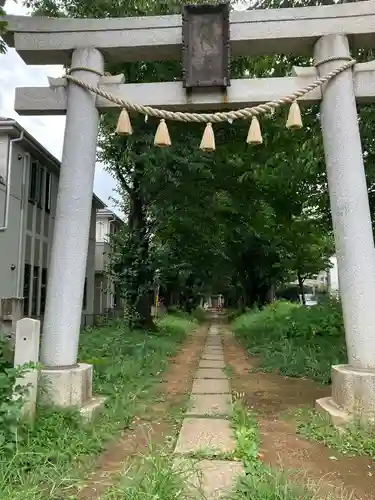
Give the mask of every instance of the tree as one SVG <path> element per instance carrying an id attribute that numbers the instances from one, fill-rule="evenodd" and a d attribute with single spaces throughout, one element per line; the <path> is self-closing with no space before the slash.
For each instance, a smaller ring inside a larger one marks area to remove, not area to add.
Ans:
<path id="1" fill-rule="evenodd" d="M 5 0 L 0 0 L 0 37 L 5 33 L 7 24 L 3 19 L 5 15 L 5 11 L 4 8 L 5 4 Z M 5 53 L 6 51 L 6 46 L 5 42 L 1 39 L 0 40 L 0 54 Z"/>
<path id="2" fill-rule="evenodd" d="M 178 302 L 189 310 L 198 294 L 224 292 L 228 302 L 244 307 L 256 303 L 260 305 L 269 300 L 271 290 L 278 284 L 290 280 L 296 271 L 302 278 L 324 263 L 326 241 L 324 235 L 331 232 L 327 186 L 317 107 L 304 110 L 304 129 L 295 133 L 285 130 L 285 110 L 261 119 L 265 145 L 259 148 L 249 147 L 245 142 L 248 124 L 244 122 L 215 125 L 217 149 L 213 154 L 204 154 L 197 149 L 202 131 L 202 125 L 168 123 L 173 143 L 172 148 L 161 150 L 153 147 L 153 135 L 157 124 L 151 118 L 146 124 L 142 117 L 131 117 L 135 134 L 127 139 L 114 135 L 116 116 L 110 112 L 101 118 L 99 159 L 105 163 L 117 182 L 123 208 L 128 220 L 127 228 L 113 240 L 112 265 L 110 271 L 120 285 L 132 325 L 153 328 L 150 307 L 157 269 L 164 303 Z M 28 4 L 40 13 L 78 17 L 113 17 L 179 12 L 181 1 L 134 0 L 117 2 L 104 0 L 98 4 L 82 0 L 33 0 Z M 248 58 L 242 57 L 231 61 L 232 77 L 283 75 L 289 74 L 293 65 L 307 63 L 306 59 L 276 55 L 271 57 Z M 105 67 L 113 74 L 124 73 L 127 82 L 171 81 L 181 78 L 180 63 L 173 61 L 117 64 Z M 257 4 L 272 7 L 280 3 L 271 1 Z M 369 155 L 374 151 L 369 132 Z"/>

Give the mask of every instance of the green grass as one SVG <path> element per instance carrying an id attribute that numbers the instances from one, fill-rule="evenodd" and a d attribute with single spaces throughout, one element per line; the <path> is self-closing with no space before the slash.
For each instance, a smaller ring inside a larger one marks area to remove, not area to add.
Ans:
<path id="1" fill-rule="evenodd" d="M 109 326 L 95 330 L 83 332 L 81 338 L 79 361 L 94 364 L 93 393 L 108 396 L 106 407 L 96 423 L 83 425 L 76 411 L 58 411 L 50 409 L 39 409 L 34 426 L 20 429 L 20 439 L 16 453 L 10 456 L 0 452 L 0 482 L 1 500 L 67 500 L 82 476 L 83 471 L 88 468 L 93 458 L 104 449 L 105 445 L 122 430 L 129 427 L 135 416 L 142 414 L 151 402 L 157 398 L 156 385 L 160 378 L 161 373 L 166 367 L 168 357 L 174 354 L 189 329 L 195 324 L 187 318 L 170 317 L 166 316 L 159 321 L 159 331 L 155 335 L 140 331 L 136 332 L 127 330 L 120 324 Z"/>
<path id="2" fill-rule="evenodd" d="M 331 365 L 345 363 L 347 359 L 343 325 L 340 304 L 334 301 L 328 301 L 310 308 L 304 307 L 287 302 L 280 301 L 272 304 L 259 311 L 249 312 L 237 318 L 233 324 L 234 333 L 251 355 L 260 355 L 261 363 L 260 369 L 264 371 L 277 371 L 282 375 L 298 377 L 306 377 L 326 384 L 330 382 L 331 372 Z"/>
<path id="3" fill-rule="evenodd" d="M 235 457 L 243 462 L 245 473 L 239 480 L 236 488 L 228 500 L 310 500 L 314 499 L 314 494 L 304 488 L 291 483 L 283 472 L 276 472 L 263 464 L 258 458 L 259 452 L 260 438 L 258 424 L 254 413 L 249 411 L 241 400 L 236 400 L 233 406 L 233 417 L 232 421 L 236 442 L 236 446 Z"/>
<path id="4" fill-rule="evenodd" d="M 297 421 L 297 430 L 299 434 L 305 438 L 320 442 L 346 456 L 368 456 L 375 461 L 375 431 L 374 427 L 361 425 L 357 422 L 346 425 L 344 429 L 340 429 L 335 427 L 323 416 L 313 411 L 305 410 L 300 410 L 293 415 Z"/>
<path id="5" fill-rule="evenodd" d="M 188 500 L 186 493 L 186 484 L 190 477 L 194 472 L 193 466 L 186 461 L 181 465 L 174 463 L 172 458 L 168 450 L 158 450 L 151 446 L 148 454 L 140 458 L 139 462 L 136 467 L 131 468 L 125 471 L 121 480 L 114 486 L 107 491 L 102 500 L 175 500 L 181 498 Z"/>

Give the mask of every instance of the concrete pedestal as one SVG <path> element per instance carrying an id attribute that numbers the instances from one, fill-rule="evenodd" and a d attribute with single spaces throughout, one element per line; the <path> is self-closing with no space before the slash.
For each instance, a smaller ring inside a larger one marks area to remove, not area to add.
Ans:
<path id="1" fill-rule="evenodd" d="M 348 69 L 336 76 L 327 84 L 323 86 L 323 96 L 320 111 L 332 218 L 338 266 L 339 282 L 349 366 L 334 366 L 332 370 L 333 393 L 331 398 L 317 401 L 317 408 L 329 414 L 335 423 L 343 423 L 353 417 L 363 422 L 371 422 L 375 417 L 375 309 L 373 300 L 375 289 L 375 259 L 373 231 L 356 105 L 356 99 L 352 69 Z M 320 75 L 326 74 L 339 66 L 350 58 L 349 41 L 345 35 L 335 34 L 321 37 L 315 45 L 314 55 Z"/>
<path id="2" fill-rule="evenodd" d="M 41 372 L 41 392 L 40 396 L 42 404 L 50 405 L 63 408 L 74 407 L 79 409 L 84 419 L 89 420 L 99 411 L 103 408 L 105 401 L 104 397 L 92 397 L 92 365 L 86 364 L 79 364 L 73 367 L 50 369 L 43 369 Z"/>
<path id="3" fill-rule="evenodd" d="M 316 401 L 317 410 L 328 415 L 334 425 L 342 425 L 354 419 L 366 424 L 368 423 L 375 424 L 375 370 L 353 368 L 348 365 L 337 365 L 332 367 L 332 397 L 323 398 Z"/>

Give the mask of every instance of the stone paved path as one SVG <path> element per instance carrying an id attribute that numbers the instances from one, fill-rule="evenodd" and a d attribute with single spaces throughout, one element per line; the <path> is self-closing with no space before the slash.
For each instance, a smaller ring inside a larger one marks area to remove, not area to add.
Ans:
<path id="1" fill-rule="evenodd" d="M 178 462 L 183 457 L 196 457 L 194 468 L 197 471 L 189 481 L 191 489 L 200 490 L 205 500 L 219 500 L 229 493 L 235 483 L 238 475 L 244 471 L 241 462 L 205 458 L 230 453 L 235 451 L 235 441 L 230 424 L 231 404 L 231 394 L 229 381 L 224 369 L 224 355 L 222 341 L 217 326 L 212 326 L 209 331 L 206 342 L 195 377 L 186 418 L 184 419 L 174 453 L 178 456 Z M 198 459 L 202 456 L 206 459 Z"/>

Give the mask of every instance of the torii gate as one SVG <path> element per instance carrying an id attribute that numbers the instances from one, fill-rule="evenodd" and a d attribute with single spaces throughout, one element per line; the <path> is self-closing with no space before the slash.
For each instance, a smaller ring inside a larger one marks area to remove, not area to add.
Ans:
<path id="1" fill-rule="evenodd" d="M 59 19 L 9 16 L 6 40 L 28 64 L 66 64 L 73 68 L 90 68 L 94 71 L 78 70 L 73 76 L 126 100 L 172 110 L 233 109 L 279 98 L 311 83 L 318 74 L 326 74 L 350 58 L 349 41 L 353 48 L 375 48 L 375 2 L 365 1 L 330 6 L 235 12 L 230 13 L 230 49 L 233 56 L 282 53 L 313 55 L 320 63 L 317 68 L 297 68 L 293 77 L 233 80 L 224 93 L 194 89 L 188 96 L 182 82 L 139 84 L 124 84 L 121 76 L 103 76 L 104 61 L 123 61 L 179 59 L 182 43 L 182 17 L 178 15 L 116 19 Z M 333 397 L 318 401 L 318 406 L 328 412 L 337 423 L 353 414 L 367 420 L 375 417 L 375 252 L 356 106 L 356 102 L 375 102 L 375 64 L 370 62 L 356 65 L 335 77 L 326 87 L 307 94 L 301 101 L 307 104 L 321 102 L 321 119 L 344 318 L 349 364 L 332 367 Z M 86 404 L 91 395 L 91 366 L 77 364 L 77 356 L 94 174 L 99 113 L 117 107 L 112 103 L 62 79 L 52 80 L 50 88 L 17 88 L 15 110 L 22 115 L 67 115 L 47 298 L 41 361 L 45 364 L 44 374 L 50 379 L 53 401 L 58 404 Z"/>

